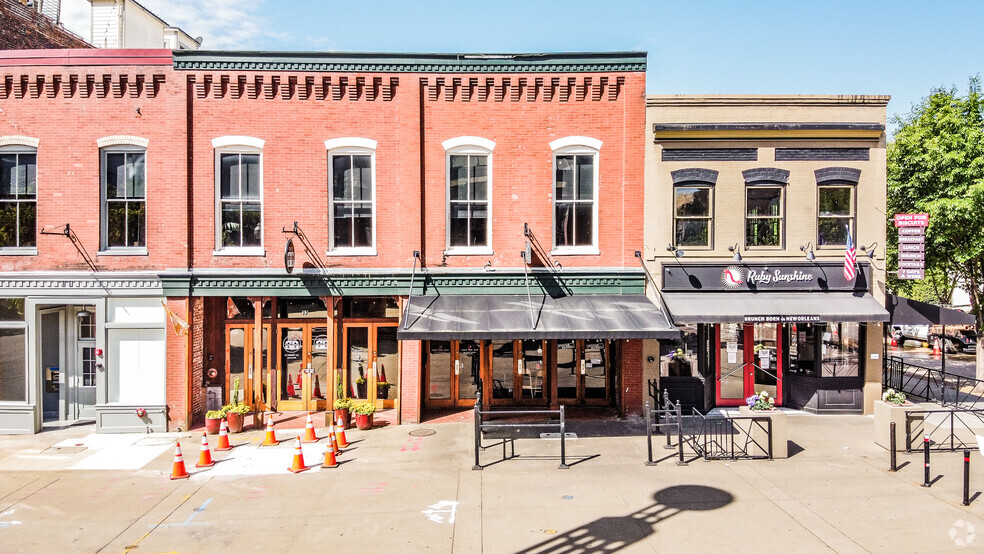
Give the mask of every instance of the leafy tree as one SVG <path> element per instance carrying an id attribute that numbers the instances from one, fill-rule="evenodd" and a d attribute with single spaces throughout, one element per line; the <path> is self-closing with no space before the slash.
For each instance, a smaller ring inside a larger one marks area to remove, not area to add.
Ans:
<path id="1" fill-rule="evenodd" d="M 898 130 L 887 151 L 888 205 L 889 213 L 929 213 L 929 226 L 926 231 L 926 275 L 944 283 L 951 279 L 968 291 L 979 337 L 984 327 L 984 212 L 984 101 L 980 94 L 980 76 L 971 79 L 966 96 L 960 97 L 955 88 L 936 88 L 906 115 L 894 119 Z M 984 341 L 977 341 L 977 378 L 984 379 Z M 889 233 L 889 264 L 897 264 L 897 238 L 893 228 Z M 897 290 L 912 291 L 913 284 L 892 279 L 889 284 Z"/>

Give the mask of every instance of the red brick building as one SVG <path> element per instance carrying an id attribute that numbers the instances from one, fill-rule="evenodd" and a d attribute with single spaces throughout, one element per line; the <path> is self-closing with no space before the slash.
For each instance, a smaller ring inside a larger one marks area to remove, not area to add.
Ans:
<path id="1" fill-rule="evenodd" d="M 202 419 L 206 409 L 239 397 L 260 410 L 325 410 L 339 395 L 371 401 L 401 422 L 418 422 L 428 409 L 469 407 L 480 392 L 486 405 L 596 406 L 636 414 L 642 407 L 642 339 L 676 336 L 676 330 L 644 295 L 646 276 L 634 252 L 642 249 L 646 56 L 641 53 L 507 55 L 326 54 L 174 52 L 160 51 L 99 51 L 95 58 L 64 50 L 58 56 L 11 52 L 0 58 L 0 93 L 8 117 L 0 123 L 0 156 L 32 185 L 6 185 L 25 193 L 7 202 L 18 218 L 36 208 L 35 234 L 21 224 L 0 250 L 5 340 L 24 344 L 24 360 L 0 360 L 0 425 L 10 431 L 38 429 L 45 418 L 97 417 L 102 431 L 165 427 L 183 428 Z M 95 390 L 92 405 L 78 406 L 75 376 Z M 188 330 L 166 326 L 162 298 L 169 311 L 190 323 Z M 40 346 L 44 334 L 61 336 L 58 349 Z M 26 272 L 38 273 L 32 282 L 19 282 Z"/>

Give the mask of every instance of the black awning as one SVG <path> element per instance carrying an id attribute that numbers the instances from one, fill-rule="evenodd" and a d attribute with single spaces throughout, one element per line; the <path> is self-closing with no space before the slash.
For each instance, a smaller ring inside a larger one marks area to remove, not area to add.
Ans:
<path id="1" fill-rule="evenodd" d="M 680 334 L 661 310 L 643 295 L 588 295 L 553 298 L 548 296 L 532 296 L 532 302 L 524 295 L 444 295 L 412 298 L 406 319 L 406 329 L 401 326 L 397 337 L 402 340 L 521 339 L 575 339 L 588 338 L 611 339 L 647 338 L 679 338 Z"/>
<path id="2" fill-rule="evenodd" d="M 746 316 L 784 316 L 790 318 L 819 316 L 820 321 L 843 322 L 883 322 L 889 320 L 889 312 L 869 293 L 828 292 L 801 292 L 795 293 L 755 292 L 683 293 L 663 292 L 668 313 L 676 324 L 742 322 Z"/>
<path id="3" fill-rule="evenodd" d="M 890 294 L 888 298 L 886 307 L 890 315 L 891 324 L 910 325 L 976 325 L 976 320 L 974 316 L 959 310 L 948 308 L 933 304 L 914 300 Z"/>

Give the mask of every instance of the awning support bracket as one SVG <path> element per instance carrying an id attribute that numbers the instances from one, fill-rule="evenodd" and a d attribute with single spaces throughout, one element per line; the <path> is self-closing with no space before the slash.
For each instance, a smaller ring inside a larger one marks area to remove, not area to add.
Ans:
<path id="1" fill-rule="evenodd" d="M 403 330 L 406 330 L 409 324 L 409 310 L 412 297 L 412 293 L 414 286 L 417 263 L 420 259 L 420 250 L 414 250 L 413 253 L 414 261 L 411 276 L 410 288 L 408 294 L 403 316 Z"/>

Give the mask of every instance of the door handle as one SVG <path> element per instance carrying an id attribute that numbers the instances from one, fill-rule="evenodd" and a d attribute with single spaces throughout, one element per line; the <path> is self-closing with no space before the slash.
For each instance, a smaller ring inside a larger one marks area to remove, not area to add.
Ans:
<path id="1" fill-rule="evenodd" d="M 517 374 L 522 375 L 524 372 L 524 361 L 520 359 L 517 363 Z"/>
<path id="2" fill-rule="evenodd" d="M 586 362 L 583 358 L 580 362 L 580 369 L 581 375 L 586 375 Z"/>
<path id="3" fill-rule="evenodd" d="M 454 372 L 455 376 L 460 374 L 460 364 L 461 366 L 460 360 L 455 360 Z"/>

